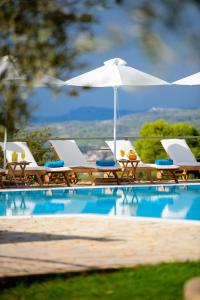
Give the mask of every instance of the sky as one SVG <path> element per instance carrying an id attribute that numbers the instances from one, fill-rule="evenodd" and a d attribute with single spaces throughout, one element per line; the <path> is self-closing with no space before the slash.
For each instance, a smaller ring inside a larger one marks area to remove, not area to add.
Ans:
<path id="1" fill-rule="evenodd" d="M 92 52 L 81 55 L 81 59 L 89 64 L 84 70 L 74 72 L 73 77 L 101 66 L 107 60 L 115 57 L 119 57 L 127 61 L 128 65 L 161 78 L 167 81 L 172 82 L 186 76 L 199 72 L 199 67 L 188 44 L 177 35 L 175 34 L 163 31 L 162 36 L 165 43 L 166 54 L 157 63 L 150 58 L 139 44 L 137 37 L 133 35 L 132 27 L 133 25 L 126 12 L 118 7 L 115 7 L 109 10 L 100 10 L 98 13 L 101 23 L 96 25 L 94 29 L 96 35 L 101 38 L 97 42 L 97 49 Z M 140 111 L 147 110 L 152 107 L 181 108 L 193 108 L 200 107 L 200 86 L 155 86 L 151 87 L 135 88 L 132 90 L 119 89 L 118 113 L 121 110 Z M 59 95 L 55 96 L 51 90 L 46 88 L 37 89 L 29 99 L 33 103 L 38 106 L 33 115 L 43 117 L 64 115 L 77 108 L 90 106 L 113 108 L 113 92 L 112 88 L 98 88 L 85 91 L 78 88 L 80 94 L 75 97 L 68 95 L 67 90 L 70 87 L 61 87 Z M 61 78 L 64 80 L 70 79 L 68 78 Z"/>

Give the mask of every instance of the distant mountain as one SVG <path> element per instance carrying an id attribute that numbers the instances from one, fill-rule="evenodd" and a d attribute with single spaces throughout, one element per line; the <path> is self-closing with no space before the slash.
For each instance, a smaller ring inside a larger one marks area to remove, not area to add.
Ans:
<path id="1" fill-rule="evenodd" d="M 200 129 L 200 108 L 196 109 L 154 109 L 150 111 L 146 112 L 140 112 L 124 115 L 117 119 L 117 136 L 137 136 L 140 130 L 144 123 L 152 122 L 159 119 L 163 119 L 170 123 L 186 122 L 190 123 L 194 125 Z M 84 121 L 68 121 L 53 123 L 46 124 L 45 126 L 50 129 L 53 135 L 59 137 L 70 137 L 74 138 L 87 137 L 98 137 L 113 136 L 113 115 L 111 114 L 109 121 L 102 116 L 102 120 L 97 120 L 94 116 L 90 118 L 95 120 L 87 121 L 84 118 Z M 44 126 L 44 125 L 40 124 L 34 124 L 27 129 L 32 130 L 41 130 Z"/>
<path id="2" fill-rule="evenodd" d="M 70 111 L 66 114 L 61 116 L 50 116 L 46 117 L 42 116 L 38 116 L 32 117 L 31 122 L 31 123 L 38 124 L 45 124 L 61 122 L 70 121 L 95 121 L 108 120 L 113 118 L 113 109 L 111 108 L 105 108 L 99 107 L 101 108 L 95 107 L 81 107 L 74 110 Z M 120 110 L 119 116 L 123 116 L 135 113 L 134 112 L 129 110 Z"/>

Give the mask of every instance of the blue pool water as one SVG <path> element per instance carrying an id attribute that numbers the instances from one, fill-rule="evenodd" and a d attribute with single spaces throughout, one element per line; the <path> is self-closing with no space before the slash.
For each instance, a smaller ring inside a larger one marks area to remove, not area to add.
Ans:
<path id="1" fill-rule="evenodd" d="M 44 215 L 69 214 L 98 214 L 124 216 L 149 217 L 167 219 L 177 219 L 200 220 L 200 185 L 172 185 L 168 186 L 148 186 L 126 187 L 85 188 L 64 189 L 42 190 L 4 191 L 0 192 L 0 216 Z"/>

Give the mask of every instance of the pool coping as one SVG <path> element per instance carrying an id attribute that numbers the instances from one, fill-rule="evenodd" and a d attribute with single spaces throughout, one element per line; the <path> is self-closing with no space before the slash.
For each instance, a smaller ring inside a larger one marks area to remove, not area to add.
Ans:
<path id="1" fill-rule="evenodd" d="M 59 187 L 52 186 L 54 187 L 48 186 L 42 187 L 24 188 L 6 189 L 4 189 L 0 190 L 0 193 L 4 192 L 15 191 L 26 191 L 45 190 L 50 190 L 67 189 L 71 190 L 72 189 L 94 189 L 103 188 L 130 187 L 147 187 L 166 186 L 175 186 L 200 185 L 200 182 L 192 182 L 184 183 L 180 182 L 182 183 L 162 183 L 156 184 L 158 183 L 152 184 L 135 184 L 129 185 L 131 184 L 123 185 L 101 185 L 77 186 L 63 187 L 57 186 Z"/>
<path id="2" fill-rule="evenodd" d="M 146 217 L 125 216 L 118 216 L 94 214 L 58 214 L 56 215 L 37 215 L 17 216 L 2 216 L 1 215 L 0 220 L 4 219 L 8 220 L 15 219 L 28 219 L 33 218 L 31 219 L 51 218 L 86 218 L 90 217 L 91 218 L 103 218 L 108 219 L 106 218 L 112 219 L 126 221 L 139 221 L 144 222 L 170 223 L 174 224 L 174 223 L 178 224 L 178 223 L 186 225 L 191 225 L 200 226 L 200 221 L 192 220 L 182 220 L 158 218 Z"/>

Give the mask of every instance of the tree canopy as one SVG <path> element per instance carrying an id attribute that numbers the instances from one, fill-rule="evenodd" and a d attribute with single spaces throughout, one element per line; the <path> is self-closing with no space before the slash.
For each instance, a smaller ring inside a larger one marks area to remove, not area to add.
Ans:
<path id="1" fill-rule="evenodd" d="M 80 34 L 84 32 L 90 32 L 92 35 L 92 26 L 96 21 L 95 10 L 101 5 L 105 5 L 106 1 L 102 0 L 96 1 L 48 0 L 29 0 L 2 0 L 0 3 L 0 57 L 7 55 L 16 59 L 16 66 L 19 72 L 26 75 L 26 85 L 22 88 L 14 82 L 10 82 L 5 84 L 3 80 L 0 81 L 0 124 L 6 126 L 10 135 L 13 135 L 15 130 L 19 124 L 23 124 L 24 120 L 28 118 L 31 111 L 30 107 L 22 97 L 32 86 L 34 82 L 46 74 L 58 77 L 65 76 L 65 78 L 69 77 L 69 73 L 76 68 L 84 66 L 84 62 L 79 61 L 79 54 L 83 51 L 76 47 L 75 41 Z"/>
<path id="2" fill-rule="evenodd" d="M 155 0 L 151 1 L 145 0 L 138 1 L 120 0 L 83 0 L 81 1 L 73 0 L 0 0 L 0 57 L 7 55 L 16 58 L 17 66 L 20 73 L 26 74 L 27 80 L 27 86 L 22 88 L 14 84 L 4 85 L 0 79 L 0 124 L 8 126 L 9 123 L 13 123 L 8 129 L 10 134 L 13 135 L 15 130 L 28 118 L 31 113 L 32 109 L 27 103 L 24 96 L 33 85 L 33 81 L 36 80 L 46 74 L 60 78 L 69 78 L 71 71 L 85 66 L 85 61 L 81 60 L 81 54 L 85 51 L 93 50 L 90 48 L 85 48 L 78 45 L 77 41 L 82 36 L 85 42 L 89 44 L 94 33 L 93 26 L 101 22 L 100 14 L 99 12 L 101 8 L 110 9 L 117 4 L 122 10 L 127 11 L 132 22 L 133 39 L 137 37 L 145 51 L 157 57 L 163 52 L 161 40 L 163 36 L 159 29 L 161 26 L 170 30 L 176 30 L 185 35 L 192 45 L 199 50 L 199 33 L 198 27 L 200 0 L 192 0 L 175 1 L 167 0 L 163 1 Z M 192 10 L 196 18 L 187 18 L 187 12 Z"/>
<path id="3" fill-rule="evenodd" d="M 160 138 L 155 137 L 179 137 L 181 138 L 195 136 L 199 136 L 200 134 L 199 130 L 195 126 L 188 123 L 181 123 L 171 124 L 162 119 L 156 121 L 144 124 L 140 131 L 139 136 L 139 140 L 136 141 L 134 145 L 141 158 L 145 162 L 154 162 L 155 159 L 162 158 L 167 158 L 167 154 L 162 147 L 160 142 Z M 186 138 L 187 142 L 197 159 L 200 160 L 200 143 L 199 138 Z M 147 139 L 143 137 L 152 137 Z"/>

